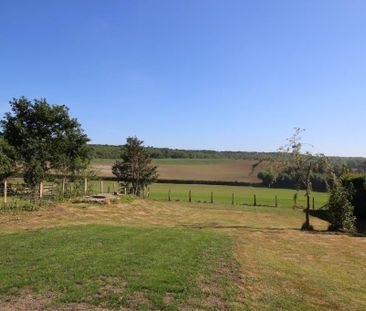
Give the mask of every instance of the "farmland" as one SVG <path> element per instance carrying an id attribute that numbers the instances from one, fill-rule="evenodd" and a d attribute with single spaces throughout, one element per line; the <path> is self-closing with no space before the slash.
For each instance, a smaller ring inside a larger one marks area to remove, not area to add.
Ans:
<path id="1" fill-rule="evenodd" d="M 252 169 L 252 165 L 257 162 L 254 160 L 242 160 L 220 159 L 154 159 L 153 164 L 158 166 L 159 179 L 184 180 L 196 180 L 242 182 L 257 183 L 261 181 L 257 178 L 257 172 L 267 164 L 261 164 L 253 174 Z M 109 159 L 95 159 L 92 163 L 92 168 L 98 176 L 113 176 L 111 169 L 112 165 L 117 160 Z"/>
<path id="2" fill-rule="evenodd" d="M 45 207 L 33 212 L 0 212 L 0 298 L 0 310 L 35 310 L 53 309 L 62 310 L 157 309 L 174 310 L 178 309 L 288 310 L 365 310 L 366 290 L 364 284 L 366 276 L 366 240 L 362 237 L 326 232 L 327 222 L 317 218 L 311 217 L 315 232 L 306 232 L 299 230 L 304 217 L 302 211 L 285 208 L 238 206 L 217 203 L 213 205 L 200 203 L 150 201 L 137 199 L 130 203 L 120 203 L 109 205 L 66 203 Z"/>
<path id="3" fill-rule="evenodd" d="M 304 191 L 297 191 L 290 189 L 273 189 L 261 187 L 237 186 L 213 185 L 189 184 L 153 183 L 149 188 L 149 199 L 163 201 L 168 201 L 169 197 L 169 190 L 171 201 L 182 201 L 188 202 L 189 198 L 189 191 L 191 191 L 191 198 L 192 202 L 201 203 L 207 203 L 211 201 L 211 192 L 213 195 L 213 203 L 226 204 L 232 204 L 233 195 L 234 193 L 234 205 L 254 205 L 254 194 L 256 197 L 256 202 L 258 206 L 275 206 L 275 199 L 277 196 L 277 203 L 279 207 L 293 207 L 294 203 L 294 196 L 297 192 L 297 206 L 305 206 L 306 200 Z M 313 192 L 315 207 L 319 208 L 325 205 L 328 199 L 328 194 L 321 192 Z M 103 181 L 103 188 L 104 192 L 112 192 L 114 189 L 119 190 L 118 182 L 107 181 Z M 99 181 L 89 181 L 90 192 L 96 194 L 101 192 Z"/>

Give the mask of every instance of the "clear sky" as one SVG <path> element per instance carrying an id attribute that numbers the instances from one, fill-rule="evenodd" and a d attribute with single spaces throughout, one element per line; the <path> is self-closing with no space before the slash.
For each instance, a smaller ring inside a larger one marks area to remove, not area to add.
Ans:
<path id="1" fill-rule="evenodd" d="M 366 112 L 366 0 L 360 0 L 255 0 L 165 0 L 43 0 L 0 0 L 0 114 L 9 110 L 8 102 L 12 97 L 45 98 L 52 104 L 66 104 L 70 109 L 71 115 L 77 117 L 93 143 L 122 144 L 127 136 L 136 135 L 150 146 L 198 149 L 274 151 L 285 142 L 285 138 L 291 135 L 293 127 L 307 128 L 304 140 L 315 145 L 314 151 L 335 155 L 366 156 L 365 128 Z"/>

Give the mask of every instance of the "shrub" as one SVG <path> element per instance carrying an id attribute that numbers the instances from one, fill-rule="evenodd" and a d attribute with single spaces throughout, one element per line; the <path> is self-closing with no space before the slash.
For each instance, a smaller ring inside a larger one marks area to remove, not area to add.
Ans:
<path id="1" fill-rule="evenodd" d="M 40 206 L 39 204 L 36 204 L 30 201 L 21 199 L 13 199 L 5 206 L 1 206 L 0 210 L 3 211 L 35 211 L 39 210 Z"/>
<path id="2" fill-rule="evenodd" d="M 351 185 L 346 186 L 340 182 L 336 182 L 333 187 L 330 193 L 329 201 L 328 206 L 329 210 L 329 214 L 331 225 L 329 226 L 329 230 L 338 230 L 349 231 L 351 232 L 355 230 L 355 217 L 353 213 L 354 208 L 351 202 L 352 198 L 353 189 Z"/>
<path id="3" fill-rule="evenodd" d="M 352 185 L 353 191 L 351 198 L 351 202 L 354 207 L 354 215 L 355 215 L 357 219 L 366 219 L 366 176 L 362 176 L 350 175 L 345 178 L 344 177 L 343 183 L 346 187 Z"/>

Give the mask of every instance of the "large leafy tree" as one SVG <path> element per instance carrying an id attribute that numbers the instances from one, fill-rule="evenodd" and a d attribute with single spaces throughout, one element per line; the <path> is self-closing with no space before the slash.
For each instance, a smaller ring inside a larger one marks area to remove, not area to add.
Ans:
<path id="1" fill-rule="evenodd" d="M 66 181 L 69 176 L 76 176 L 80 174 L 87 169 L 89 165 L 92 158 L 93 152 L 92 148 L 87 144 L 89 140 L 86 134 L 82 130 L 79 126 L 73 126 L 66 129 L 64 135 L 60 136 L 56 144 L 57 146 L 57 151 L 58 155 L 55 159 L 54 166 L 57 171 L 62 175 L 62 195 L 64 195 Z"/>
<path id="2" fill-rule="evenodd" d="M 14 149 L 21 165 L 25 182 L 35 190 L 37 186 L 42 184 L 51 169 L 58 169 L 73 170 L 78 161 L 86 156 L 76 151 L 79 155 L 73 158 L 71 148 L 77 146 L 76 150 L 81 149 L 79 145 L 84 146 L 88 140 L 81 128 L 77 120 L 69 116 L 68 108 L 63 105 L 49 105 L 45 99 L 35 100 L 32 102 L 24 97 L 20 97 L 22 98 L 10 100 L 11 112 L 5 114 L 4 118 L 1 122 L 4 137 Z"/>
<path id="3" fill-rule="evenodd" d="M 7 178 L 11 176 L 16 170 L 16 164 L 14 156 L 14 152 L 10 145 L 7 143 L 3 136 L 0 136 L 0 182 L 2 182 L 4 187 L 4 203 L 6 206 L 7 200 Z"/>
<path id="4" fill-rule="evenodd" d="M 122 182 L 127 189 L 129 193 L 136 195 L 140 195 L 146 187 L 157 179 L 158 175 L 156 166 L 151 165 L 151 159 L 146 149 L 143 145 L 143 142 L 136 137 L 129 137 L 126 144 L 122 148 L 121 159 L 114 164 L 112 171 L 119 181 Z"/>
<path id="5" fill-rule="evenodd" d="M 16 169 L 16 165 L 14 157 L 14 152 L 12 148 L 7 142 L 2 135 L 1 137 L 0 135 L 0 181 L 3 181 L 14 173 Z"/>

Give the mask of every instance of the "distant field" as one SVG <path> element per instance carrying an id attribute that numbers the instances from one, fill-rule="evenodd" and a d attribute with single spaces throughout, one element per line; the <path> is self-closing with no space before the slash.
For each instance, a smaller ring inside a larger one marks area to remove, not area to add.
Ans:
<path id="1" fill-rule="evenodd" d="M 214 203 L 224 203 L 231 204 L 232 200 L 232 194 L 234 194 L 234 201 L 235 205 L 242 204 L 252 205 L 254 202 L 254 194 L 256 197 L 257 205 L 262 205 L 275 206 L 275 196 L 277 196 L 278 207 L 292 207 L 294 204 L 293 198 L 296 191 L 287 189 L 274 189 L 254 187 L 234 186 L 199 185 L 177 184 L 153 184 L 150 188 L 150 198 L 157 200 L 168 200 L 168 192 L 171 191 L 171 201 L 188 201 L 188 196 L 189 190 L 191 190 L 193 202 L 201 201 L 202 202 L 210 202 L 211 192 L 213 192 Z M 326 204 L 328 197 L 327 193 L 314 192 L 312 195 L 315 201 L 315 207 L 318 208 Z M 297 201 L 297 205 L 305 206 L 306 200 L 304 191 L 299 191 Z"/>
<path id="2" fill-rule="evenodd" d="M 255 194 L 258 207 L 259 205 L 275 206 L 275 196 L 277 196 L 278 207 L 283 207 L 288 208 L 294 206 L 294 196 L 297 191 L 290 189 L 282 189 L 258 187 L 238 186 L 212 185 L 190 184 L 180 184 L 154 183 L 149 188 L 150 191 L 149 198 L 153 200 L 168 201 L 168 194 L 170 189 L 171 197 L 171 201 L 176 201 L 187 202 L 190 189 L 192 197 L 192 202 L 205 202 L 209 203 L 211 198 L 211 191 L 213 194 L 214 203 L 225 204 L 232 204 L 232 194 L 234 194 L 234 201 L 235 205 L 253 205 Z M 326 204 L 328 200 L 328 193 L 314 192 L 311 194 L 315 201 L 315 208 L 319 208 Z M 115 189 L 119 191 L 117 182 L 108 181 L 104 181 L 104 192 L 111 192 Z M 100 193 L 100 181 L 89 181 L 90 190 L 94 193 Z M 304 191 L 299 191 L 297 197 L 297 205 L 301 206 L 305 206 L 306 200 Z"/>
<path id="3" fill-rule="evenodd" d="M 152 162 L 158 166 L 159 178 L 162 179 L 189 180 L 225 181 L 234 181 L 256 183 L 260 181 L 257 177 L 257 172 L 267 164 L 258 165 L 256 172 L 252 173 L 252 165 L 257 162 L 253 160 L 237 160 L 215 159 L 157 159 Z M 113 176 L 111 168 L 115 160 L 111 159 L 95 159 L 92 163 L 92 167 L 99 176 Z"/>

